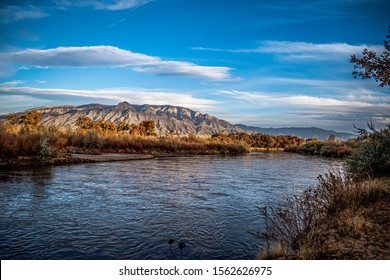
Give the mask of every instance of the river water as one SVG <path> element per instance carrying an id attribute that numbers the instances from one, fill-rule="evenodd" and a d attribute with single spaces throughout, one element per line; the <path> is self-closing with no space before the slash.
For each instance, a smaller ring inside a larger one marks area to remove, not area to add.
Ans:
<path id="1" fill-rule="evenodd" d="M 177 243 L 182 240 L 186 245 L 182 252 L 184 259 L 254 259 L 257 252 L 266 244 L 250 233 L 264 229 L 257 207 L 280 202 L 283 196 L 289 193 L 315 184 L 317 176 L 341 163 L 337 161 L 288 153 L 253 153 L 240 156 L 188 156 L 137 161 L 100 163 L 63 166 L 0 170 L 0 259 L 168 259 L 181 258 Z M 171 251 L 167 241 L 175 238 Z"/>

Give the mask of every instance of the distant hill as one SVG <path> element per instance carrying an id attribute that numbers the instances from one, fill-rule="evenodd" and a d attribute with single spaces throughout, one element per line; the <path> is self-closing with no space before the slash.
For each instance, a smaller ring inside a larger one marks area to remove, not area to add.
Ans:
<path id="1" fill-rule="evenodd" d="M 354 134 L 341 132 L 336 132 L 332 130 L 327 130 L 315 127 L 296 127 L 274 128 L 264 128 L 260 127 L 248 126 L 240 124 L 235 125 L 240 128 L 244 131 L 248 133 L 260 133 L 277 136 L 278 135 L 294 135 L 305 139 L 310 138 L 315 138 L 319 140 L 327 140 L 330 134 L 335 135 L 337 139 L 346 140 L 355 136 Z"/>
<path id="2" fill-rule="evenodd" d="M 242 130 L 228 122 L 209 115 L 181 107 L 165 105 L 161 106 L 157 105 L 133 105 L 126 102 L 122 102 L 117 105 L 112 105 L 92 104 L 77 106 L 53 106 L 41 107 L 28 110 L 29 111 L 36 111 L 42 113 L 42 125 L 51 125 L 63 127 L 74 127 L 79 116 L 86 116 L 95 121 L 98 119 L 114 122 L 123 121 L 129 124 L 133 123 L 138 124 L 145 120 L 154 120 L 156 125 L 156 132 L 164 133 L 168 132 L 182 135 L 192 133 L 203 135 L 212 135 L 221 132 L 225 133 L 242 132 Z M 17 113 L 18 116 L 24 114 L 28 111 L 26 111 Z"/>

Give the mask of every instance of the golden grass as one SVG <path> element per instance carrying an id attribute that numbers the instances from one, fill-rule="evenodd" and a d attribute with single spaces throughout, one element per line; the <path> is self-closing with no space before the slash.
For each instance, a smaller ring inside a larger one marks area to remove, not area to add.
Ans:
<path id="1" fill-rule="evenodd" d="M 275 260 L 285 258 L 286 254 L 286 253 L 283 247 L 279 244 L 276 245 L 271 247 L 270 247 L 265 250 L 261 251 L 257 254 L 257 259 L 262 260 Z"/>
<path id="2" fill-rule="evenodd" d="M 279 244 L 277 248 L 284 248 L 282 252 L 272 247 L 259 253 L 259 257 L 268 258 L 317 259 L 331 259 L 350 254 L 354 248 L 356 241 L 369 235 L 373 223 L 366 217 L 364 208 L 389 193 L 389 179 L 378 179 L 355 182 L 341 175 L 335 175 L 330 173 L 320 179 L 316 188 L 306 191 L 287 200 L 285 204 L 278 208 L 270 208 L 267 213 L 263 213 L 263 217 L 269 227 L 268 233 L 258 235 L 266 237 L 275 244 Z"/>
<path id="3" fill-rule="evenodd" d="M 46 127 L 40 126 L 35 129 L 27 129 L 20 125 L 6 125 L 0 127 L 0 163 L 17 162 L 20 157 L 31 157 L 35 159 L 43 160 L 50 157 L 55 157 L 60 153 L 78 152 L 95 153 L 109 152 L 120 153 L 142 153 L 159 154 L 163 153 L 184 154 L 240 154 L 249 152 L 249 148 L 245 145 L 239 142 L 233 142 L 225 143 L 213 138 L 201 138 L 194 135 L 188 135 L 187 137 L 171 136 L 164 137 L 150 136 L 137 136 L 122 132 L 110 132 L 100 133 L 96 130 L 68 129 L 63 129 L 55 127 Z"/>

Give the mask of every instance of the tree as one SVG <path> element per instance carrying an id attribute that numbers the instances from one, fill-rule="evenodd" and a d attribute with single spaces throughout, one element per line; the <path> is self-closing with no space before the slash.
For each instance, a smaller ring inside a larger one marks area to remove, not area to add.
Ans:
<path id="1" fill-rule="evenodd" d="M 93 129 L 95 125 L 94 121 L 90 118 L 85 116 L 80 116 L 77 121 L 75 125 L 81 129 Z"/>
<path id="2" fill-rule="evenodd" d="M 139 126 L 144 128 L 144 135 L 149 136 L 156 136 L 156 133 L 154 131 L 155 127 L 155 123 L 154 120 L 144 120 Z"/>
<path id="3" fill-rule="evenodd" d="M 11 125 L 15 125 L 19 123 L 19 120 L 16 114 L 14 113 L 12 113 L 8 115 L 7 118 L 9 124 Z"/>
<path id="4" fill-rule="evenodd" d="M 31 111 L 26 114 L 27 115 L 22 116 L 22 123 L 29 129 L 37 129 L 41 121 L 41 113 L 35 111 Z"/>
<path id="5" fill-rule="evenodd" d="M 355 79 L 358 76 L 362 77 L 362 79 L 369 79 L 374 77 L 381 87 L 390 85 L 390 26 L 389 29 L 389 34 L 385 36 L 388 38 L 384 42 L 385 51 L 381 54 L 377 56 L 376 52 L 364 49 L 362 58 L 358 58 L 354 55 L 351 56 L 350 62 L 355 63 L 354 67 L 355 71 L 351 72 L 353 73 Z"/>
<path id="6" fill-rule="evenodd" d="M 126 123 L 123 121 L 119 121 L 117 125 L 117 130 L 118 132 L 122 132 L 122 133 L 130 130 L 130 125 Z"/>

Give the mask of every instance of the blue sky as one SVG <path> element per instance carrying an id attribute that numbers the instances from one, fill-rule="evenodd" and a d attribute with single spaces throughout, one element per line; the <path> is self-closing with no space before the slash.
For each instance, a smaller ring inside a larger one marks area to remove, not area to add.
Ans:
<path id="1" fill-rule="evenodd" d="M 390 4 L 388 0 L 249 1 L 209 0 L 123 0 L 109 1 L 93 0 L 85 1 L 54 0 L 50 1 L 1 1 L 0 10 L 0 115 L 40 106 L 77 105 L 92 103 L 115 104 L 124 100 L 134 104 L 167 104 L 187 107 L 225 119 L 231 122 L 264 127 L 313 126 L 341 131 L 353 131 L 353 124 L 364 127 L 367 121 L 373 121 L 379 128 L 390 122 L 390 92 L 388 88 L 379 88 L 375 81 L 354 79 L 352 75 L 353 65 L 348 62 L 351 54 L 359 54 L 367 47 L 378 52 L 383 51 L 383 41 L 390 25 Z"/>

